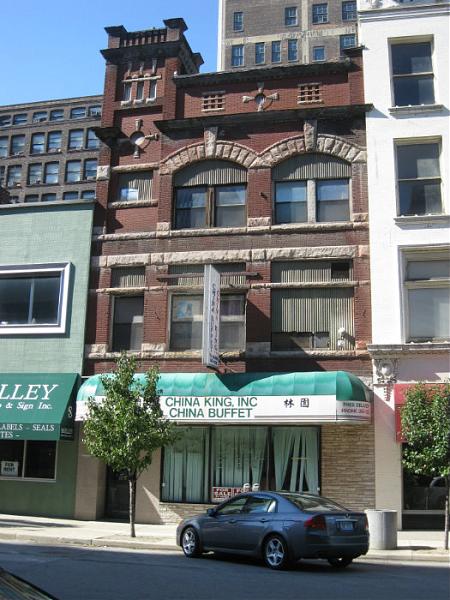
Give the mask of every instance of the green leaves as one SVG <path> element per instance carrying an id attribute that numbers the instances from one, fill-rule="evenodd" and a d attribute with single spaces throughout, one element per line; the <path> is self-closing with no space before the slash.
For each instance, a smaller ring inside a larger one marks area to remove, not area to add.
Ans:
<path id="1" fill-rule="evenodd" d="M 157 387 L 159 376 L 158 369 L 153 368 L 146 373 L 145 383 L 140 383 L 134 379 L 137 367 L 135 358 L 122 354 L 118 361 L 116 371 L 111 375 L 105 375 L 101 377 L 105 393 L 104 402 L 98 403 L 90 399 L 88 405 L 88 417 L 84 426 L 84 440 L 90 453 L 103 461 L 116 471 L 126 471 L 129 479 L 136 478 L 150 465 L 153 452 L 162 446 L 172 443 L 176 437 L 175 426 L 164 418 L 160 407 Z"/>
<path id="2" fill-rule="evenodd" d="M 403 454 L 403 465 L 409 471 L 417 475 L 450 476 L 450 385 L 427 385 L 419 383 L 409 388 L 406 394 L 406 402 L 402 409 L 401 415 L 403 435 L 407 444 Z"/>

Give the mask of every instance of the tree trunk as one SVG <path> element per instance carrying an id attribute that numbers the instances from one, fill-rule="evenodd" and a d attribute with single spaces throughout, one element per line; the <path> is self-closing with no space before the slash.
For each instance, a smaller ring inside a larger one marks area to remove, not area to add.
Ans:
<path id="1" fill-rule="evenodd" d="M 447 484 L 445 504 L 445 539 L 444 546 L 447 551 L 449 548 L 449 506 L 450 484 L 450 477 L 446 477 L 446 484 Z"/>
<path id="2" fill-rule="evenodd" d="M 136 537 L 135 530 L 135 520 L 136 498 L 136 475 L 132 474 L 129 478 L 129 513 L 130 531 L 130 535 L 132 538 Z"/>

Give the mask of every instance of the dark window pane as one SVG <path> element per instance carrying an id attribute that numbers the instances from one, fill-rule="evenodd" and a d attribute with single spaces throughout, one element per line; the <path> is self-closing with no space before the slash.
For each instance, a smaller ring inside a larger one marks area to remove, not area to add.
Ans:
<path id="1" fill-rule="evenodd" d="M 185 228 L 198 228 L 206 226 L 206 188 L 186 188 L 184 189 L 177 189 L 176 194 L 175 225 L 176 229 Z"/>
<path id="2" fill-rule="evenodd" d="M 58 320 L 60 289 L 60 276 L 46 277 L 36 278 L 34 281 L 33 299 L 32 320 L 32 324 L 57 324 Z"/>
<path id="3" fill-rule="evenodd" d="M 294 181 L 292 182 L 284 182 L 276 184 L 275 212 L 276 223 L 282 223 L 307 222 L 307 185 L 306 181 Z"/>
<path id="4" fill-rule="evenodd" d="M 433 75 L 428 76 L 422 75 L 421 76 L 417 76 L 394 78 L 394 101 L 396 106 L 420 105 L 425 104 L 434 104 L 434 92 Z"/>
<path id="5" fill-rule="evenodd" d="M 421 42 L 423 43 L 403 44 L 396 44 L 392 45 L 392 66 L 394 75 L 402 74 L 403 75 L 428 72 L 432 72 L 431 50 L 431 46 L 430 42 Z"/>
<path id="6" fill-rule="evenodd" d="M 26 454 L 25 471 L 24 476 L 31 478 L 38 478 L 55 479 L 55 473 L 56 447 L 56 441 L 27 441 Z"/>
<path id="7" fill-rule="evenodd" d="M 279 41 L 273 41 L 271 47 L 271 58 L 272 62 L 276 63 L 281 61 L 281 42 Z"/>
<path id="8" fill-rule="evenodd" d="M 24 441 L 14 440 L 0 440 L 0 477 L 21 477 L 22 473 L 24 448 Z"/>
<path id="9" fill-rule="evenodd" d="M 201 349 L 202 345 L 203 300 L 203 296 L 174 296 L 172 299 L 172 314 L 171 337 L 170 345 L 171 349 L 178 350 Z"/>
<path id="10" fill-rule="evenodd" d="M 255 64 L 261 64 L 265 62 L 265 44 L 264 42 L 260 42 L 255 44 Z"/>
<path id="11" fill-rule="evenodd" d="M 50 112 L 50 120 L 53 121 L 63 120 L 64 118 L 64 110 L 62 109 L 55 109 Z"/>
<path id="12" fill-rule="evenodd" d="M 112 343 L 113 351 L 132 350 L 140 351 L 143 337 L 143 320 L 144 298 L 141 296 L 137 297 L 115 297 L 114 308 L 113 341 Z"/>
<path id="13" fill-rule="evenodd" d="M 440 177 L 439 158 L 439 144 L 414 144 L 412 145 L 401 145 L 397 146 L 398 175 L 400 179 L 413 179 L 427 177 Z"/>
<path id="14" fill-rule="evenodd" d="M 415 181 L 399 181 L 400 215 L 406 216 L 411 215 L 439 214 L 442 212 L 441 193 L 441 185 L 440 180 L 419 180 Z"/>
<path id="15" fill-rule="evenodd" d="M 29 320 L 30 294 L 32 283 L 32 278 L 0 278 L 0 325 L 27 324 Z"/>
<path id="16" fill-rule="evenodd" d="M 86 108 L 84 107 L 76 107 L 71 110 L 70 114 L 70 118 L 74 119 L 87 117 L 86 116 Z"/>

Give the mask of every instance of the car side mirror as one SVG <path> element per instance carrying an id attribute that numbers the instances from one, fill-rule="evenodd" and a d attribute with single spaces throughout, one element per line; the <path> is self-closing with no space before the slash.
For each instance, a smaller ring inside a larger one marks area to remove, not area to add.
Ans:
<path id="1" fill-rule="evenodd" d="M 208 516 L 213 517 L 217 516 L 216 515 L 216 509 L 212 508 L 208 508 L 206 512 Z"/>

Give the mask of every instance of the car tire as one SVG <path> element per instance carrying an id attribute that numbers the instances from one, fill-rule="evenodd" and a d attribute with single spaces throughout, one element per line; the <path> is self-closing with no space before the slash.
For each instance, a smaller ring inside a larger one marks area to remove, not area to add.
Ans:
<path id="1" fill-rule="evenodd" d="M 336 568 L 341 568 L 341 569 L 346 567 L 352 563 L 353 559 L 352 557 L 335 557 L 333 558 L 329 558 L 327 559 L 330 565 Z"/>
<path id="2" fill-rule="evenodd" d="M 182 532 L 181 539 L 181 545 L 184 555 L 189 558 L 197 558 L 201 556 L 202 552 L 199 537 L 197 532 L 194 527 L 188 527 Z"/>
<path id="3" fill-rule="evenodd" d="M 279 535 L 273 534 L 266 539 L 263 546 L 263 558 L 266 565 L 270 568 L 276 570 L 283 570 L 287 569 L 291 566 L 291 562 L 289 556 L 287 544 L 283 537 Z"/>

